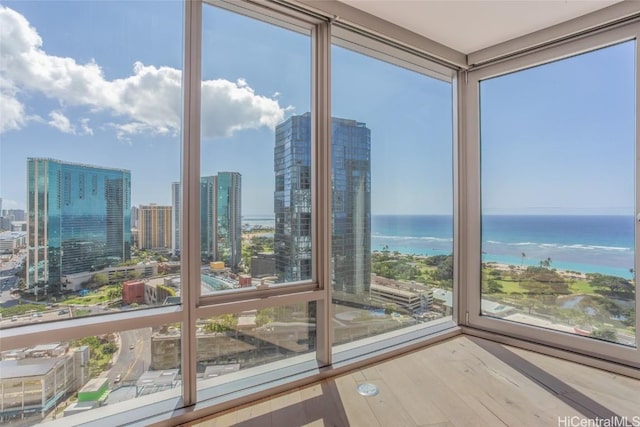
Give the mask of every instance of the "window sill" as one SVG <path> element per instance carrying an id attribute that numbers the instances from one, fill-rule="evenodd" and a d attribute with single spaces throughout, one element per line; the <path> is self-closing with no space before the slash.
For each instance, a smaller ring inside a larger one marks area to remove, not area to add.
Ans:
<path id="1" fill-rule="evenodd" d="M 111 427 L 115 425 L 142 426 L 154 425 L 161 426 L 168 426 L 191 421 L 253 401 L 311 383 L 396 356 L 459 335 L 462 329 L 449 319 L 431 323 L 427 326 L 421 325 L 334 347 L 334 363 L 330 366 L 319 366 L 313 352 L 215 378 L 198 382 L 198 404 L 184 408 L 181 396 L 181 387 L 156 393 L 114 405 L 102 407 L 88 412 L 43 423 L 48 427 L 89 426 L 104 426 Z"/>

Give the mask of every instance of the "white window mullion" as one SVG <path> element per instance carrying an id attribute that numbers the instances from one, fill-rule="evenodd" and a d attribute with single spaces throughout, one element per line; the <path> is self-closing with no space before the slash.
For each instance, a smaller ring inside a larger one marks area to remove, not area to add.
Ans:
<path id="1" fill-rule="evenodd" d="M 199 191 L 200 171 L 200 140 L 201 48 L 202 4 L 200 0 L 185 1 L 184 69 L 183 67 L 183 130 L 182 151 L 181 234 L 181 273 L 183 314 L 182 337 L 182 381 L 184 406 L 190 406 L 196 402 L 196 308 L 200 283 L 200 195 Z"/>
<path id="2" fill-rule="evenodd" d="M 316 26 L 313 39 L 313 70 L 312 85 L 313 127 L 312 131 L 313 139 L 312 173 L 316 183 L 313 187 L 315 205 L 312 210 L 314 216 L 315 234 L 312 241 L 315 243 L 313 271 L 316 279 L 324 293 L 324 298 L 316 302 L 316 336 L 317 360 L 322 365 L 330 365 L 332 352 L 331 301 L 332 284 L 331 279 L 331 243 L 332 227 L 331 214 L 332 210 L 331 155 L 331 121 L 330 80 L 331 66 L 330 62 L 331 46 L 331 24 L 327 22 Z"/>

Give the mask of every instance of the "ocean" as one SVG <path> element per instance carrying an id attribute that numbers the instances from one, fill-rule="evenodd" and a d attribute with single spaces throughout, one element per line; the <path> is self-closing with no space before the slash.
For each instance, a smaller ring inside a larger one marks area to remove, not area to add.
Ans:
<path id="1" fill-rule="evenodd" d="M 634 216 L 518 215 L 485 215 L 482 222 L 482 262 L 496 262 L 519 266 L 539 265 L 541 261 L 550 258 L 552 268 L 589 273 L 599 273 L 631 278 L 630 268 L 634 268 Z M 386 246 L 391 251 L 419 255 L 430 255 L 451 254 L 453 248 L 452 217 L 445 215 L 372 215 L 372 250 L 383 250 Z M 256 218 L 243 218 L 243 223 L 267 225 L 273 223 L 273 217 L 263 216 Z"/>
<path id="2" fill-rule="evenodd" d="M 485 215 L 482 221 L 482 262 L 495 262 L 519 266 L 540 265 L 541 261 L 551 258 L 551 268 L 589 273 L 599 273 L 631 278 L 630 268 L 634 268 L 634 216 L 518 215 Z M 381 250 L 386 244 L 392 252 L 396 250 L 403 253 L 430 255 L 452 253 L 452 216 L 376 216 L 372 218 L 372 250 Z"/>

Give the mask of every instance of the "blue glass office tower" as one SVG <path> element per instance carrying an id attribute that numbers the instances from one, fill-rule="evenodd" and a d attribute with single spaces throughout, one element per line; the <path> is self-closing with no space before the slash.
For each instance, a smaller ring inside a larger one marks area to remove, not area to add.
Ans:
<path id="1" fill-rule="evenodd" d="M 347 293 L 361 295 L 369 290 L 371 270 L 371 233 L 370 129 L 363 123 L 348 119 L 332 118 L 332 243 L 333 289 Z M 274 153 L 275 186 L 274 205 L 276 224 L 274 240 L 276 260 L 276 271 L 280 280 L 295 281 L 311 278 L 311 116 L 307 113 L 299 116 L 292 116 L 276 128 L 276 141 Z"/>
<path id="2" fill-rule="evenodd" d="M 217 175 L 216 214 L 217 226 L 216 249 L 216 260 L 223 261 L 228 266 L 235 270 L 240 263 L 242 258 L 241 247 L 242 229 L 241 218 L 241 175 L 237 172 L 219 172 Z"/>
<path id="3" fill-rule="evenodd" d="M 200 177 L 200 211 L 201 230 L 200 234 L 201 242 L 201 255 L 202 261 L 211 261 L 215 260 L 215 252 L 216 248 L 215 241 L 216 234 L 215 230 L 216 222 L 216 200 L 217 180 L 216 176 Z"/>
<path id="4" fill-rule="evenodd" d="M 201 177 L 200 182 L 201 255 L 203 261 L 223 261 L 227 267 L 237 270 L 242 258 L 241 249 L 241 175 L 237 172 L 220 172 L 214 176 Z M 175 227 L 179 233 L 180 226 Z"/>
<path id="5" fill-rule="evenodd" d="M 27 163 L 27 199 L 28 223 L 27 285 L 30 289 L 47 285 L 54 291 L 61 283 L 61 277 L 68 274 L 98 270 L 130 259 L 130 243 L 131 239 L 130 222 L 130 172 L 126 170 L 111 169 L 39 158 L 28 158 Z"/>

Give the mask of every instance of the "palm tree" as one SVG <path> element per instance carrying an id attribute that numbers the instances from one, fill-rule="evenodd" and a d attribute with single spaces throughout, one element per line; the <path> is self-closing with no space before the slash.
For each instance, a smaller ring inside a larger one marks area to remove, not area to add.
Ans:
<path id="1" fill-rule="evenodd" d="M 523 267 L 524 257 L 525 259 L 526 255 L 523 251 L 521 254 L 521 267 Z"/>

